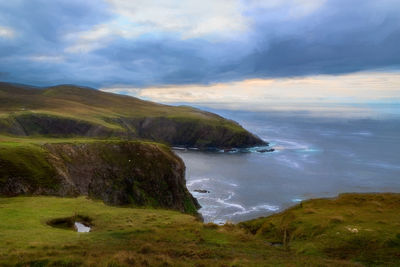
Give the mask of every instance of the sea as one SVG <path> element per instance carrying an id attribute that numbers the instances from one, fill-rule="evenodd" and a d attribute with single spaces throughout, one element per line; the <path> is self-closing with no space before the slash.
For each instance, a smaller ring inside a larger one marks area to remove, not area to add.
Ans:
<path id="1" fill-rule="evenodd" d="M 202 207 L 199 211 L 206 222 L 221 224 L 228 222 L 235 223 L 279 212 L 304 200 L 314 198 L 330 198 L 346 192 L 400 192 L 400 115 L 395 112 L 389 115 L 377 113 L 373 116 L 353 116 L 347 113 L 326 116 L 323 112 L 312 112 L 254 111 L 228 110 L 204 108 L 227 118 L 235 120 L 248 130 L 269 143 L 274 152 L 257 152 L 258 147 L 246 152 L 234 151 L 225 152 L 221 151 L 205 152 L 192 150 L 182 151 L 174 151 L 185 161 L 187 186 L 189 190 L 198 200 Z"/>

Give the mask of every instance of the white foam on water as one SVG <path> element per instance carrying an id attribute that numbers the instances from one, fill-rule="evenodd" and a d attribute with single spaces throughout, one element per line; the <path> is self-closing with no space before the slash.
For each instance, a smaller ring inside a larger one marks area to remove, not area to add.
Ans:
<path id="1" fill-rule="evenodd" d="M 201 195 L 205 194 L 203 193 L 194 192 L 190 191 L 190 192 L 197 200 L 208 199 L 207 197 Z"/>
<path id="2" fill-rule="evenodd" d="M 229 193 L 228 197 L 223 200 L 226 201 L 227 201 L 231 199 L 235 194 L 234 192 L 229 192 Z"/>
<path id="3" fill-rule="evenodd" d="M 366 131 L 362 131 L 358 132 L 354 132 L 353 135 L 366 136 L 370 136 L 374 135 L 370 132 Z"/>
<path id="4" fill-rule="evenodd" d="M 272 205 L 268 204 L 261 204 L 263 205 L 258 205 L 244 210 L 235 212 L 228 216 L 242 215 L 265 210 L 266 211 L 277 211 L 280 209 L 279 206 Z"/>
<path id="5" fill-rule="evenodd" d="M 379 162 L 366 162 L 368 163 L 363 163 L 365 164 L 376 167 L 387 169 L 400 169 L 400 166 L 399 165 L 389 164 L 391 163 Z"/>
<path id="6" fill-rule="evenodd" d="M 290 201 L 295 202 L 300 202 L 303 200 L 299 198 L 295 198 Z"/>
<path id="7" fill-rule="evenodd" d="M 301 167 L 300 164 L 292 160 L 287 157 L 282 155 L 283 156 L 279 156 L 275 158 L 282 163 L 283 163 L 288 166 L 294 168 L 299 168 Z"/>
<path id="8" fill-rule="evenodd" d="M 223 206 L 232 207 L 242 210 L 243 211 L 246 209 L 241 205 L 239 204 L 226 202 L 226 200 L 218 198 L 216 201 L 219 203 L 225 205 Z"/>
<path id="9" fill-rule="evenodd" d="M 212 221 L 216 224 L 220 225 L 224 225 L 226 222 L 226 220 L 220 219 Z"/>
<path id="10" fill-rule="evenodd" d="M 298 150 L 298 152 L 305 153 L 315 153 L 322 152 L 322 150 L 314 148 L 304 148 L 306 149 L 302 149 Z"/>
<path id="11" fill-rule="evenodd" d="M 204 217 L 212 217 L 216 215 L 218 210 L 219 206 L 212 205 L 208 205 L 206 206 L 201 208 L 199 211 Z"/>
<path id="12" fill-rule="evenodd" d="M 306 149 L 309 147 L 305 144 L 304 144 L 290 140 L 282 139 L 275 139 L 274 141 L 278 146 L 283 148 L 286 149 Z"/>
<path id="13" fill-rule="evenodd" d="M 193 186 L 195 184 L 202 183 L 206 181 L 210 181 L 210 178 L 200 178 L 202 179 L 197 179 L 189 181 L 185 184 L 188 186 Z"/>

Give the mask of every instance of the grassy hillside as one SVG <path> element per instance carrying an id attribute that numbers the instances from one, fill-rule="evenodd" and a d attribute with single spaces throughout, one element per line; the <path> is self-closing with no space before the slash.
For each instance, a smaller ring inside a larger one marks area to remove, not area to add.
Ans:
<path id="1" fill-rule="evenodd" d="M 41 266 L 185 266 L 340 266 L 359 266 L 355 261 L 331 259 L 320 255 L 308 255 L 280 247 L 272 246 L 260 236 L 255 236 L 234 225 L 219 226 L 212 224 L 203 224 L 191 216 L 168 210 L 119 208 L 107 206 L 100 202 L 82 198 L 28 197 L 18 197 L 14 198 L 0 198 L 0 265 Z M 47 224 L 50 220 L 75 216 L 76 215 L 91 219 L 93 227 L 91 233 L 78 233 L 70 229 L 56 228 Z"/>
<path id="2" fill-rule="evenodd" d="M 391 194 L 342 194 L 338 197 L 333 199 L 317 199 L 305 201 L 298 205 L 283 212 L 267 217 L 240 223 L 240 227 L 273 244 L 279 245 L 297 254 L 359 262 L 367 265 L 400 266 L 400 194 Z"/>
<path id="3" fill-rule="evenodd" d="M 169 106 L 141 100 L 133 97 L 107 93 L 84 87 L 66 85 L 43 88 L 37 88 L 0 82 L 0 133 L 12 135 L 36 136 L 73 137 L 79 136 L 98 137 L 105 138 L 109 137 L 142 138 L 177 145 L 205 147 L 209 146 L 228 147 L 242 147 L 264 144 L 261 140 L 248 132 L 238 124 L 214 114 L 185 106 Z"/>

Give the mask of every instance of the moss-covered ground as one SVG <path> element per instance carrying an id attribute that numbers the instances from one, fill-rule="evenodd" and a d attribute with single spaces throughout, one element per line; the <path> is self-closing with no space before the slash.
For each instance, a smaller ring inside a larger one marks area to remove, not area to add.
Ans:
<path id="1" fill-rule="evenodd" d="M 298 254 L 315 256 L 334 259 L 339 259 L 357 262 L 367 265 L 400 266 L 400 194 L 355 194 L 342 194 L 333 199 L 317 199 L 306 201 L 283 212 L 265 218 L 261 218 L 242 223 L 240 226 L 258 236 L 274 244 L 278 244 Z"/>
<path id="2" fill-rule="evenodd" d="M 0 265 L 45 266 L 127 266 L 131 265 L 142 266 L 316 266 L 399 265 L 399 207 L 400 195 L 389 194 L 369 195 L 343 195 L 338 200 L 311 200 L 282 213 L 241 224 L 220 226 L 200 223 L 195 217 L 168 210 L 141 208 L 124 208 L 107 206 L 101 202 L 84 198 L 28 197 L 0 198 Z M 78 215 L 90 218 L 93 225 L 91 233 L 78 233 L 72 230 L 53 227 L 46 223 L 53 219 L 70 217 Z M 283 235 L 287 235 L 285 244 L 276 245 L 283 242 Z"/>

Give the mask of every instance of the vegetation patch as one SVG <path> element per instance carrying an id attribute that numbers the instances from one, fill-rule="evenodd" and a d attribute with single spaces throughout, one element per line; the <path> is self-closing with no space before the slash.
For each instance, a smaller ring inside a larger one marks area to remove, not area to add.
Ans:
<path id="1" fill-rule="evenodd" d="M 310 200 L 279 214 L 238 224 L 229 224 L 222 226 L 201 223 L 193 216 L 169 210 L 146 208 L 132 208 L 110 207 L 101 202 L 83 198 L 29 197 L 0 198 L 0 266 L 80 266 L 158 266 L 162 265 L 171 266 L 360 266 L 360 264 L 372 266 L 400 266 L 400 247 L 399 216 L 400 194 L 352 194 L 342 195 L 336 199 Z M 87 220 L 91 224 L 95 223 L 95 231 L 88 235 L 79 235 L 72 231 L 64 231 L 77 217 L 81 221 Z M 376 211 L 372 208 L 380 206 L 380 220 L 376 220 Z M 357 228 L 359 232 L 350 232 L 346 227 Z M 307 213 L 303 210 L 313 208 L 314 213 Z M 56 223 L 57 227 L 49 227 L 48 222 Z"/>
<path id="2" fill-rule="evenodd" d="M 19 186 L 22 192 L 30 188 L 31 190 L 36 188 L 41 187 L 51 190 L 55 190 L 58 186 L 59 182 L 56 178 L 55 168 L 48 163 L 48 152 L 38 145 L 15 142 L 0 142 L 0 193 L 3 192 L 7 194 L 8 188 L 11 186 Z M 12 180 L 14 184 L 9 184 Z"/>
<path id="3" fill-rule="evenodd" d="M 368 265 L 396 265 L 400 263 L 400 234 L 399 230 L 400 224 L 400 194 L 388 194 L 343 194 L 333 199 L 318 199 L 305 201 L 300 204 L 278 214 L 245 222 L 239 224 L 243 229 L 271 243 L 281 243 L 286 249 L 306 255 L 313 255 L 335 259 L 356 261 Z"/>

